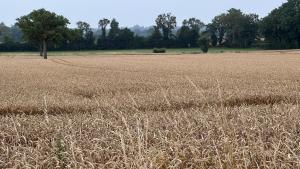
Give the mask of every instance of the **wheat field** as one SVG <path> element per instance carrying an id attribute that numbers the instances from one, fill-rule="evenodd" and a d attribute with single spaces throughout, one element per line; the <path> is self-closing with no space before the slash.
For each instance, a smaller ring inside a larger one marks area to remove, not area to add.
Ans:
<path id="1" fill-rule="evenodd" d="M 231 169 L 238 168 L 243 169 L 258 168 L 262 169 L 293 168 L 300 168 L 300 51 L 269 51 L 265 52 L 232 53 L 183 55 L 153 55 L 49 56 L 48 61 L 35 56 L 0 55 L 0 168 L 87 168 L 180 169 L 186 168 L 195 169 Z"/>

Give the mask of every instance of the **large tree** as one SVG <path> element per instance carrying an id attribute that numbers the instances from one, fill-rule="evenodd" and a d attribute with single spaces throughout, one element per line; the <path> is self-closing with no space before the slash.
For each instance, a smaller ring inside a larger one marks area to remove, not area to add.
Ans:
<path id="1" fill-rule="evenodd" d="M 148 42 L 151 47 L 159 48 L 164 46 L 162 44 L 163 38 L 163 36 L 160 31 L 158 27 L 156 26 L 154 26 L 151 34 L 148 39 Z"/>
<path id="2" fill-rule="evenodd" d="M 80 48 L 88 49 L 92 49 L 94 45 L 95 41 L 95 40 L 92 29 L 88 23 L 82 21 L 78 21 L 80 22 L 77 22 L 77 29 L 79 30 L 81 38 L 80 43 Z"/>
<path id="3" fill-rule="evenodd" d="M 198 19 L 194 18 L 189 18 L 191 19 L 186 19 L 183 21 L 183 25 L 186 26 L 187 26 L 192 30 L 198 31 L 198 32 L 206 25 Z"/>
<path id="4" fill-rule="evenodd" d="M 225 16 L 227 15 L 223 14 L 220 14 L 222 15 L 219 15 L 215 17 L 214 18 L 208 28 L 211 33 L 215 35 L 211 35 L 214 36 L 218 37 L 217 38 L 217 42 L 220 47 L 222 45 L 224 41 L 225 31 Z"/>
<path id="5" fill-rule="evenodd" d="M 261 21 L 260 29 L 263 36 L 268 47 L 273 48 L 281 49 L 286 48 L 300 48 L 300 0 L 287 0 L 289 1 L 285 3 L 280 7 L 278 8 L 273 10 L 267 17 L 263 18 L 262 23 Z"/>
<path id="6" fill-rule="evenodd" d="M 237 9 L 231 8 L 227 13 L 219 15 L 214 18 L 212 23 L 210 26 L 210 31 L 211 33 L 214 29 L 216 34 L 218 38 L 219 45 L 224 44 L 229 47 L 240 47 L 244 48 L 249 47 L 254 43 L 257 37 L 258 26 L 259 18 L 258 20 L 258 15 L 254 14 L 245 14 L 241 12 L 242 11 Z"/>
<path id="7" fill-rule="evenodd" d="M 170 40 L 170 39 L 172 36 L 172 30 L 176 28 L 176 23 L 177 25 L 176 19 L 177 18 L 170 13 L 166 13 L 168 14 L 162 14 L 158 16 L 156 20 L 156 24 L 157 28 L 158 28 L 162 31 L 164 40 L 166 41 Z"/>
<path id="8" fill-rule="evenodd" d="M 118 23 L 116 19 L 112 19 L 111 23 L 110 24 L 110 29 L 108 35 L 109 47 L 113 49 L 116 48 L 118 48 L 117 44 L 117 42 L 118 44 L 117 39 L 120 33 L 119 22 Z"/>
<path id="9" fill-rule="evenodd" d="M 101 49 L 105 49 L 108 48 L 107 43 L 108 43 L 106 29 L 107 31 L 107 27 L 110 23 L 110 20 L 105 18 L 104 18 L 100 20 L 99 19 L 98 25 L 101 30 L 101 34 L 102 33 L 100 37 L 97 42 L 97 46 Z"/>
<path id="10" fill-rule="evenodd" d="M 194 18 L 189 18 L 191 19 L 185 19 L 182 24 L 182 26 L 178 32 L 178 45 L 181 47 L 196 47 L 198 46 L 198 42 L 200 30 L 204 28 L 205 24 L 198 19 Z"/>
<path id="11" fill-rule="evenodd" d="M 132 47 L 134 40 L 134 34 L 131 30 L 127 28 L 122 28 L 124 29 L 121 29 L 118 36 L 116 40 L 116 47 L 119 49 L 128 49 L 132 48 Z"/>
<path id="12" fill-rule="evenodd" d="M 250 47 L 251 44 L 255 41 L 257 33 L 258 16 L 254 14 L 243 14 L 240 10 L 234 9 L 230 9 L 227 14 L 225 18 L 226 41 L 226 42 L 229 47 Z"/>
<path id="13" fill-rule="evenodd" d="M 69 23 L 68 19 L 62 16 L 46 10 L 44 9 L 38 9 L 40 10 L 35 10 L 33 11 L 29 14 L 21 17 L 17 19 L 17 24 L 20 28 L 24 34 L 24 38 L 27 40 L 32 42 L 41 44 L 43 53 L 44 59 L 47 59 L 47 46 L 49 42 L 51 42 L 56 43 L 59 39 L 60 41 L 66 32 L 67 28 L 67 26 Z"/>
<path id="14" fill-rule="evenodd" d="M 102 35 L 102 39 L 105 39 L 106 37 L 106 27 L 110 24 L 110 20 L 105 18 L 104 18 L 100 20 L 98 24 L 99 24 L 99 28 L 101 29 Z"/>

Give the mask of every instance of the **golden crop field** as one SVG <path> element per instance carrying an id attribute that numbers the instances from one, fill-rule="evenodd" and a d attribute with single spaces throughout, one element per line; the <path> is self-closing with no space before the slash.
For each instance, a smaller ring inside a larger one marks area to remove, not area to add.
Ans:
<path id="1" fill-rule="evenodd" d="M 182 168 L 198 169 L 207 168 L 213 169 L 256 168 L 300 168 L 300 51 L 270 51 L 264 52 L 206 54 L 188 55 L 137 55 L 69 56 L 49 56 L 48 61 L 36 56 L 0 55 L 0 168 L 130 168 L 151 169 Z"/>

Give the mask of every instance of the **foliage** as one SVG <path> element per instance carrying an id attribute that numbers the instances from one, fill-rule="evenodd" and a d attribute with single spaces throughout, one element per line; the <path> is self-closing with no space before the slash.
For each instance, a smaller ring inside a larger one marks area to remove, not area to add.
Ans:
<path id="1" fill-rule="evenodd" d="M 85 22 L 79 21 L 78 23 L 77 21 L 77 26 L 80 34 L 78 35 L 80 35 L 80 39 L 78 43 L 79 43 L 80 49 L 93 49 L 95 44 L 95 39 L 93 35 L 93 32 L 89 24 Z"/>
<path id="2" fill-rule="evenodd" d="M 5 23 L 0 23 L 0 43 L 3 42 L 1 43 L 6 43 L 6 39 L 7 40 L 17 43 L 15 42 L 21 42 L 22 40 L 22 33 L 20 29 L 16 24 L 10 27 L 4 24 Z"/>
<path id="3" fill-rule="evenodd" d="M 299 48 L 300 46 L 300 0 L 287 0 L 289 1 L 285 3 L 280 7 L 278 8 L 273 10 L 269 15 L 262 20 L 260 28 L 261 33 L 265 39 L 267 43 L 267 47 L 272 48 L 282 49 L 289 48 Z"/>
<path id="4" fill-rule="evenodd" d="M 162 44 L 163 40 L 163 36 L 160 31 L 158 27 L 156 26 L 154 26 L 153 29 L 153 31 L 149 38 L 149 43 L 151 47 L 160 47 L 164 46 Z"/>
<path id="5" fill-rule="evenodd" d="M 245 14 L 240 11 L 240 10 L 232 8 L 232 9 L 228 10 L 228 13 L 222 14 L 218 16 L 215 17 L 209 27 L 210 32 L 213 36 L 212 39 L 215 39 L 217 37 L 219 45 L 223 44 L 228 47 L 241 47 L 245 48 L 250 47 L 255 42 L 258 28 L 258 21 L 259 23 L 258 15 L 254 14 Z"/>
<path id="6" fill-rule="evenodd" d="M 132 48 L 133 43 L 134 39 L 134 34 L 130 29 L 126 28 L 120 30 L 118 35 L 116 39 L 117 48 L 120 49 L 128 49 Z"/>
<path id="7" fill-rule="evenodd" d="M 281 49 L 286 48 L 300 48 L 300 13 L 299 0 L 290 0 L 278 8 L 273 10 L 268 16 L 259 21 L 257 14 L 245 14 L 241 10 L 233 8 L 217 16 L 209 23 L 205 25 L 201 20 L 194 18 L 185 19 L 182 23 L 182 27 L 177 27 L 176 17 L 169 13 L 158 15 L 152 28 L 148 28 L 137 26 L 130 28 L 124 27 L 120 29 L 119 22 L 115 19 L 110 20 L 106 18 L 99 20 L 98 25 L 98 29 L 93 29 L 88 23 L 81 21 L 77 23 L 77 28 L 67 28 L 68 20 L 62 16 L 46 11 L 45 9 L 35 10 L 26 16 L 20 17 L 16 25 L 9 27 L 2 23 L 0 25 L 0 42 L 1 46 L 0 51 L 10 51 L 19 47 L 19 51 L 26 50 L 36 50 L 38 47 L 42 53 L 44 47 L 46 50 L 71 50 L 122 49 L 169 48 L 190 48 L 199 47 L 199 40 L 201 34 L 205 31 L 205 39 L 209 39 L 210 45 L 214 47 L 246 48 L 255 47 L 264 47 Z M 25 40 L 20 40 L 22 35 Z"/>
<path id="8" fill-rule="evenodd" d="M 32 42 L 40 45 L 42 44 L 44 58 L 47 59 L 47 46 L 48 42 L 51 42 L 56 43 L 62 40 L 63 39 L 67 29 L 67 24 L 69 24 L 69 20 L 60 15 L 47 11 L 44 9 L 38 9 L 40 10 L 35 10 L 33 11 L 29 14 L 21 17 L 17 19 L 17 24 L 23 32 L 24 38 L 30 42 Z"/>
<path id="9" fill-rule="evenodd" d="M 198 19 L 194 18 L 190 18 L 190 19 L 187 20 L 187 19 L 183 21 L 182 26 L 178 32 L 178 37 L 177 42 L 180 47 L 194 47 L 198 46 L 197 42 L 199 38 L 199 36 L 200 30 L 204 28 L 205 24 Z"/>
<path id="10" fill-rule="evenodd" d="M 104 18 L 100 20 L 98 24 L 99 24 L 99 28 L 101 29 L 102 33 L 102 37 L 100 38 L 105 39 L 106 39 L 106 28 L 108 25 L 109 23 L 110 25 L 110 20 L 105 18 Z"/>
<path id="11" fill-rule="evenodd" d="M 173 35 L 172 34 L 172 30 L 176 28 L 176 23 L 177 25 L 176 19 L 177 18 L 170 13 L 166 13 L 168 14 L 163 14 L 159 15 L 155 21 L 156 23 L 156 27 L 162 32 L 163 36 L 163 40 L 166 42 L 171 39 Z"/>
<path id="12" fill-rule="evenodd" d="M 164 48 L 154 48 L 153 51 L 153 53 L 166 53 L 166 49 Z"/>
<path id="13" fill-rule="evenodd" d="M 205 34 L 201 34 L 203 35 L 199 38 L 198 43 L 203 53 L 207 53 L 209 48 L 210 43 L 210 39 L 207 33 L 203 33 Z"/>

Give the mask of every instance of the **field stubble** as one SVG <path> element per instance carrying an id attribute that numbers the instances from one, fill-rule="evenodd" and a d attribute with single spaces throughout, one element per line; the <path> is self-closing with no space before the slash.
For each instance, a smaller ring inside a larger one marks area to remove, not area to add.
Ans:
<path id="1" fill-rule="evenodd" d="M 146 168 L 277 168 L 300 168 L 300 111 L 299 104 L 300 62 L 300 52 L 252 52 L 250 53 L 233 53 L 198 55 L 129 56 L 73 57 L 56 56 L 46 60 L 30 56 L 0 57 L 0 168 Z"/>

